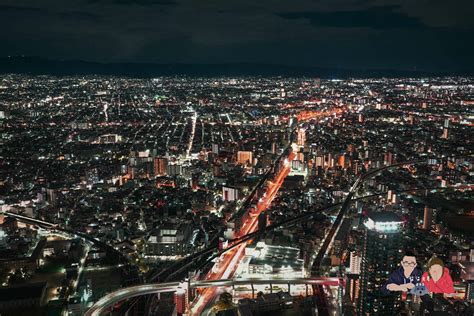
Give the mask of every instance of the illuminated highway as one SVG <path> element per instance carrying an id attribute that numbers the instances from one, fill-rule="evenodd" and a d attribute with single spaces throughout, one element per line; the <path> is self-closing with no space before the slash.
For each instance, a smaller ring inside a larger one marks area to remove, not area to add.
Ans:
<path id="1" fill-rule="evenodd" d="M 126 299 L 138 296 L 177 291 L 180 286 L 185 286 L 185 284 L 178 282 L 168 282 L 170 283 L 154 284 L 147 284 L 124 288 L 110 293 L 98 300 L 85 314 L 85 316 L 98 316 L 104 313 L 115 304 Z M 217 280 L 199 281 L 191 282 L 189 285 L 190 289 L 204 288 L 208 290 L 220 287 L 226 287 L 247 285 L 250 284 L 259 285 L 272 284 L 278 285 L 282 284 L 287 285 L 300 285 L 304 284 L 313 285 L 319 285 L 336 286 L 340 284 L 341 280 L 337 278 L 326 277 L 328 278 L 301 278 L 269 280 L 267 279 L 227 279 Z"/>
<path id="2" fill-rule="evenodd" d="M 117 302 L 131 298 L 144 295 L 176 290 L 179 284 L 177 281 L 173 283 L 166 283 L 147 285 L 143 285 L 125 288 L 109 294 L 98 301 L 94 305 L 86 315 L 99 315 Z M 232 280 L 213 280 L 193 281 L 189 284 L 191 288 L 201 288 L 215 286 L 225 287 L 227 286 L 249 284 L 270 284 L 269 279 L 234 279 Z M 341 280 L 337 278 L 325 277 L 312 277 L 314 278 L 296 279 L 272 279 L 271 284 L 308 284 L 336 286 Z M 319 213 L 323 210 L 340 206 L 344 203 L 342 202 L 327 206 L 310 213 L 300 215 L 280 223 L 276 223 L 268 226 L 266 230 L 271 230 L 277 227 L 291 224 L 309 218 L 314 214 Z M 393 193 L 412 193 L 418 190 L 433 190 L 440 191 L 449 189 L 464 190 L 474 189 L 474 185 L 470 184 L 465 186 L 455 186 L 443 188 L 434 187 L 432 188 L 416 188 L 400 191 L 396 191 Z M 356 201 L 371 198 L 383 196 L 386 192 L 379 193 L 355 198 L 351 201 Z M 166 288 L 171 284 L 176 287 L 172 290 Z M 235 248 L 228 250 L 222 250 L 229 252 Z M 250 237 L 256 235 L 253 232 Z M 242 242 L 245 243 L 247 239 Z"/>
<path id="3" fill-rule="evenodd" d="M 257 204 L 257 216 L 251 217 L 244 223 L 238 237 L 254 232 L 257 228 L 258 222 L 258 215 L 269 207 L 279 190 L 285 178 L 287 177 L 291 170 L 291 162 L 296 156 L 293 150 L 291 150 L 287 158 L 285 159 L 281 168 L 273 181 L 268 181 L 268 185 L 267 190 Z M 218 280 L 230 278 L 232 277 L 239 262 L 242 259 L 246 245 L 252 240 L 246 242 L 241 244 L 224 254 L 219 262 L 217 262 L 210 272 L 206 275 L 205 280 Z M 191 308 L 193 315 L 200 315 L 208 303 L 212 301 L 216 295 L 216 288 L 205 288 L 199 295 L 196 301 L 192 304 Z"/>
<path id="4" fill-rule="evenodd" d="M 255 232 L 258 224 L 258 215 L 269 207 L 279 190 L 285 179 L 291 171 L 291 162 L 295 159 L 298 148 L 296 146 L 292 146 L 288 155 L 284 160 L 273 180 L 267 180 L 267 190 L 260 199 L 256 208 L 256 216 L 249 218 L 244 224 L 237 237 L 243 236 Z M 251 240 L 250 238 L 248 241 L 240 244 L 236 247 L 225 253 L 221 257 L 206 276 L 204 280 L 215 280 L 231 278 L 235 271 L 238 264 L 243 256 L 245 248 Z M 199 294 L 197 298 L 191 305 L 191 312 L 195 315 L 200 315 L 206 307 L 216 296 L 216 288 L 207 288 Z M 332 115 L 337 115 L 343 112 L 342 108 L 329 111 L 312 111 L 298 115 L 298 122 L 325 117 Z"/>
<path id="5" fill-rule="evenodd" d="M 239 233 L 237 233 L 235 241 L 250 235 L 251 238 L 247 238 L 241 243 L 221 254 L 220 259 L 205 277 L 199 282 L 216 282 L 220 280 L 232 278 L 238 264 L 242 258 L 247 245 L 255 235 L 258 224 L 258 216 L 248 218 L 243 225 Z M 256 210 L 257 215 L 266 210 L 271 204 L 277 193 L 291 169 L 291 162 L 296 158 L 295 149 L 291 149 L 275 176 L 272 180 L 266 180 L 267 188 L 257 205 Z M 199 315 L 206 307 L 210 303 L 215 299 L 217 290 L 214 286 L 213 288 L 206 288 L 199 293 L 196 300 L 191 303 L 191 310 L 193 315 Z M 414 162 L 406 162 L 400 164 L 384 167 L 370 172 L 358 178 L 350 190 L 349 194 L 344 202 L 339 204 L 344 206 L 340 209 L 345 209 L 351 201 L 353 196 L 357 190 L 363 179 L 383 170 L 406 164 L 411 164 Z M 321 248 L 321 254 L 326 254 L 328 248 L 338 228 L 337 220 L 330 231 L 333 233 L 328 235 L 324 243 L 326 247 Z M 340 114 L 342 110 L 335 110 L 324 114 Z M 321 114 L 317 115 L 313 113 L 308 118 L 310 119 L 320 117 Z M 134 293 L 132 297 L 139 296 Z"/>

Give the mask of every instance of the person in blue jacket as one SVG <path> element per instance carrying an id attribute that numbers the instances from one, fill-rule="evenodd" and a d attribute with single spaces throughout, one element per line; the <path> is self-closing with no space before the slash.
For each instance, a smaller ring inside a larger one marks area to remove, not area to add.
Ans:
<path id="1" fill-rule="evenodd" d="M 399 267 L 389 275 L 387 282 L 383 285 L 381 290 L 384 294 L 388 294 L 391 292 L 396 292 L 398 291 L 407 292 L 411 290 L 416 286 L 421 283 L 422 271 L 417 265 L 416 257 L 412 251 L 406 251 L 403 256 Z"/>

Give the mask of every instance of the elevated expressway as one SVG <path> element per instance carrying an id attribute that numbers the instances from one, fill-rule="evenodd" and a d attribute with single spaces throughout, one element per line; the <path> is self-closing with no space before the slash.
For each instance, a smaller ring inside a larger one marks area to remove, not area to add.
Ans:
<path id="1" fill-rule="evenodd" d="M 292 285 L 303 285 L 310 286 L 317 285 L 338 286 L 343 281 L 339 278 L 323 277 L 321 278 L 305 278 L 283 279 L 237 279 L 215 280 L 180 282 L 173 282 L 157 284 L 146 284 L 124 288 L 110 293 L 98 300 L 85 314 L 85 316 L 98 316 L 104 313 L 115 304 L 124 300 L 139 296 L 152 294 L 176 292 L 180 290 L 185 290 L 226 287 L 235 287 L 249 285 L 253 289 L 253 285 L 271 285 L 270 290 L 273 285 L 285 285 L 290 289 Z"/>

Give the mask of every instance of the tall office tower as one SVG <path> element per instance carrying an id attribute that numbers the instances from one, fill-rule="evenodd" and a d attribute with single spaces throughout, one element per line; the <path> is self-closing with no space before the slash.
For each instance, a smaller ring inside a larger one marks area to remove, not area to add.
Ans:
<path id="1" fill-rule="evenodd" d="M 443 128 L 443 133 L 441 137 L 444 139 L 448 139 L 449 137 L 449 129 L 447 128 Z"/>
<path id="2" fill-rule="evenodd" d="M 466 301 L 471 303 L 472 305 L 474 302 L 474 261 L 470 260 L 471 261 L 464 261 L 459 263 L 459 265 L 461 269 L 461 278 L 464 282 L 466 284 L 465 293 L 465 299 Z"/>
<path id="3" fill-rule="evenodd" d="M 86 176 L 88 184 L 95 184 L 99 182 L 98 168 L 93 168 L 91 169 L 86 171 Z"/>
<path id="4" fill-rule="evenodd" d="M 54 189 L 46 189 L 46 191 L 47 201 L 50 205 L 55 206 L 57 205 L 58 195 L 58 191 Z"/>
<path id="5" fill-rule="evenodd" d="M 297 122 L 297 118 L 295 116 L 291 116 L 288 123 L 289 123 L 288 126 L 290 128 L 292 128 Z"/>
<path id="6" fill-rule="evenodd" d="M 276 154 L 277 152 L 277 145 L 275 141 L 273 142 L 272 143 L 271 148 L 271 152 L 272 154 Z"/>
<path id="7" fill-rule="evenodd" d="M 426 206 L 424 208 L 424 213 L 423 224 L 422 228 L 426 230 L 427 230 L 431 229 L 432 223 L 433 213 L 433 209 L 430 208 Z"/>
<path id="8" fill-rule="evenodd" d="M 316 156 L 316 167 L 324 167 L 324 156 L 320 155 L 321 156 Z"/>
<path id="9" fill-rule="evenodd" d="M 346 293 L 348 293 L 351 301 L 355 305 L 356 305 L 359 298 L 360 286 L 360 282 L 359 275 L 357 274 L 352 274 L 348 273 L 350 274 L 346 274 Z M 355 315 L 353 314 L 348 314 L 351 315 Z"/>
<path id="10" fill-rule="evenodd" d="M 237 154 L 237 162 L 240 164 L 252 164 L 253 162 L 253 153 L 250 151 L 238 151 Z"/>
<path id="11" fill-rule="evenodd" d="M 167 158 L 163 157 L 155 157 L 154 160 L 154 172 L 155 176 L 162 176 L 167 174 L 168 160 Z"/>
<path id="12" fill-rule="evenodd" d="M 444 139 L 448 139 L 449 137 L 449 119 L 445 119 L 443 127 L 443 131 L 442 138 Z"/>
<path id="13" fill-rule="evenodd" d="M 461 278 L 464 282 L 466 284 L 465 295 L 465 300 L 470 303 L 474 305 L 474 249 L 470 249 L 469 254 L 466 259 L 468 260 L 458 263 L 461 268 Z"/>
<path id="14" fill-rule="evenodd" d="M 239 192 L 238 188 L 233 187 L 229 186 L 223 186 L 222 189 L 222 196 L 224 201 L 234 201 L 238 200 L 239 196 Z"/>
<path id="15" fill-rule="evenodd" d="M 360 274 L 361 268 L 361 259 L 362 259 L 359 255 L 359 254 L 354 251 L 351 251 L 350 254 L 350 274 Z"/>
<path id="16" fill-rule="evenodd" d="M 219 145 L 214 143 L 212 145 L 212 153 L 214 154 L 218 154 L 219 152 Z"/>
<path id="17" fill-rule="evenodd" d="M 442 127 L 446 128 L 449 128 L 449 119 L 445 119 L 444 122 L 444 126 Z"/>
<path id="18" fill-rule="evenodd" d="M 344 155 L 340 155 L 338 159 L 338 165 L 342 168 L 344 169 L 348 167 L 348 160 L 346 156 L 346 155 L 342 154 Z"/>
<path id="19" fill-rule="evenodd" d="M 392 212 L 378 212 L 370 214 L 365 222 L 364 243 L 362 249 L 362 256 L 360 280 L 360 291 L 358 309 L 358 316 L 375 315 L 394 315 L 394 313 L 399 307 L 399 295 L 395 294 L 385 295 L 382 293 L 381 288 L 386 281 L 389 274 L 396 269 L 399 264 L 400 260 L 402 222 L 401 218 Z"/>
<path id="20" fill-rule="evenodd" d="M 384 156 L 384 164 L 387 165 L 392 165 L 394 161 L 393 154 L 391 151 L 387 151 Z"/>
<path id="21" fill-rule="evenodd" d="M 302 128 L 301 128 L 299 129 L 298 130 L 297 141 L 297 145 L 300 146 L 304 147 L 306 142 L 306 129 Z"/>

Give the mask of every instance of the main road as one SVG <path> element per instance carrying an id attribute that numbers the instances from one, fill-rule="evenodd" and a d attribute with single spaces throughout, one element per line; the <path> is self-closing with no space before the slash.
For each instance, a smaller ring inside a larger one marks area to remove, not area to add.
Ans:
<path id="1" fill-rule="evenodd" d="M 180 288 L 186 287 L 185 283 L 177 282 L 168 282 L 170 283 L 152 284 L 147 284 L 129 287 L 117 290 L 106 295 L 96 302 L 85 314 L 85 316 L 98 316 L 106 312 L 111 307 L 118 302 L 138 296 L 161 293 L 175 292 Z M 298 278 L 270 280 L 268 279 L 241 279 L 235 280 L 229 279 L 215 280 L 193 281 L 188 284 L 190 289 L 204 288 L 208 289 L 220 287 L 239 286 L 251 284 L 257 285 L 268 284 L 273 284 L 298 285 L 302 284 L 313 285 L 325 285 L 336 286 L 342 281 L 338 278 L 323 277 L 325 278 Z"/>
<path id="2" fill-rule="evenodd" d="M 256 208 L 256 216 L 249 218 L 243 225 L 238 236 L 243 236 L 255 232 L 257 229 L 258 219 L 259 215 L 269 207 L 277 194 L 281 186 L 291 170 L 291 162 L 295 159 L 298 148 L 295 146 L 289 146 L 289 151 L 288 156 L 284 159 L 283 163 L 272 181 L 267 180 L 267 189 L 263 196 L 259 201 Z M 232 278 L 238 264 L 243 257 L 245 248 L 251 241 L 251 239 L 246 242 L 240 244 L 236 247 L 225 253 L 204 278 L 206 280 L 215 280 Z M 216 297 L 216 288 L 207 288 L 203 290 L 191 304 L 191 311 L 192 315 L 200 315 L 206 307 Z M 304 116 L 299 116 L 299 124 L 307 120 L 323 118 L 332 115 L 337 115 L 343 112 L 342 108 L 329 111 L 319 112 L 314 111 Z M 296 129 L 294 128 L 292 135 Z"/>
<path id="3" fill-rule="evenodd" d="M 257 216 L 249 217 L 249 219 L 244 223 L 239 235 L 246 235 L 255 231 L 258 225 L 258 215 L 269 207 L 281 186 L 291 170 L 291 161 L 293 161 L 296 155 L 292 148 L 289 154 L 284 161 L 279 171 L 272 182 L 270 182 L 264 195 L 258 202 L 256 210 Z M 242 259 L 246 245 L 252 241 L 250 239 L 249 241 L 241 244 L 229 251 L 223 254 L 221 260 L 215 264 L 214 268 L 206 275 L 205 280 L 218 280 L 227 279 L 232 277 L 239 262 Z M 200 315 L 208 303 L 212 301 L 216 295 L 217 289 L 213 287 L 204 289 L 197 298 L 191 305 L 191 311 L 193 315 Z"/>

